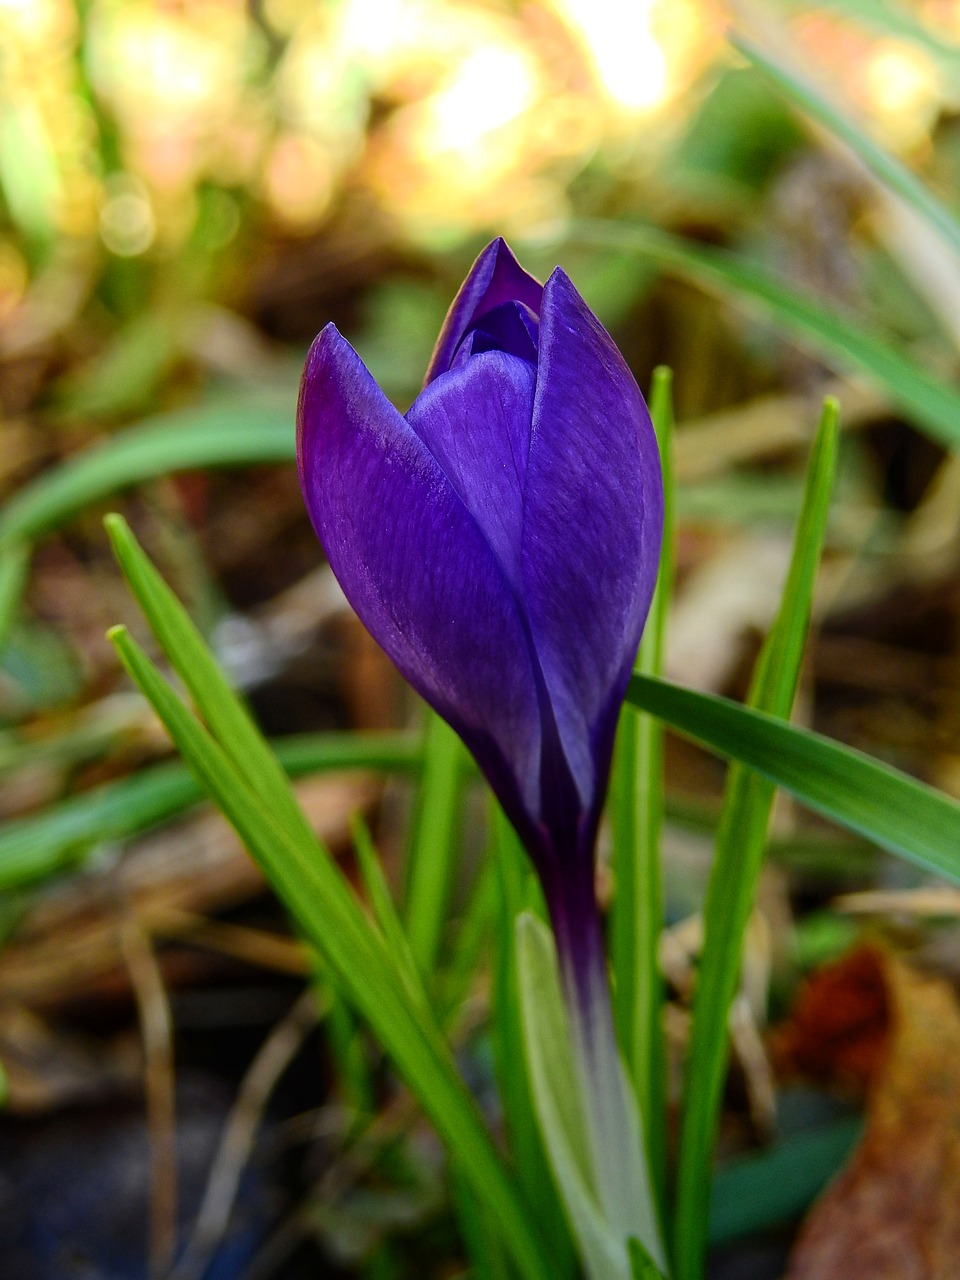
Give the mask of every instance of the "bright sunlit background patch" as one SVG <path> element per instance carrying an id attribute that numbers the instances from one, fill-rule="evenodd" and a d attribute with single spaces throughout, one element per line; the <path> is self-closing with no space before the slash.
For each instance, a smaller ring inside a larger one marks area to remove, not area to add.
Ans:
<path id="1" fill-rule="evenodd" d="M 718 0 L 538 0 L 516 9 L 465 0 L 265 0 L 257 17 L 243 0 L 193 0 L 187 5 L 148 0 L 93 0 L 85 8 L 86 39 L 81 50 L 77 0 L 0 0 L 0 52 L 4 73 L 0 111 L 0 185 L 16 229 L 34 242 L 60 235 L 94 238 L 111 253 L 129 256 L 175 247 L 191 234 L 204 185 L 253 192 L 277 226 L 303 235 L 322 225 L 346 189 L 366 190 L 402 234 L 437 244 L 497 224 L 510 232 L 564 215 L 570 181 L 598 154 L 653 154 L 664 129 L 690 109 L 690 86 L 721 50 L 724 10 Z M 839 16 L 825 12 L 796 23 L 797 46 L 811 50 L 827 75 L 842 68 L 839 84 L 887 144 L 909 149 L 922 143 L 949 89 L 928 56 L 903 42 L 854 33 Z M 959 0 L 928 0 L 923 16 L 950 37 L 960 31 Z"/>

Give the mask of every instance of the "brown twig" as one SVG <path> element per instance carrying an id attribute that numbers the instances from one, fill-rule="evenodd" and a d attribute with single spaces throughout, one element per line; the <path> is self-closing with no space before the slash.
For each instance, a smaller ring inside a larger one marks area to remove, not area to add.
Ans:
<path id="1" fill-rule="evenodd" d="M 172 1023 L 168 999 L 159 968 L 148 938 L 132 915 L 127 914 L 120 928 L 120 942 L 136 1002 L 144 1053 L 144 1079 L 151 1166 L 150 1233 L 150 1275 L 157 1278 L 167 1274 L 176 1246 L 178 1192 L 175 1143 L 175 1092 Z"/>
<path id="2" fill-rule="evenodd" d="M 261 1047 L 242 1081 L 236 1102 L 229 1117 L 209 1175 L 203 1200 L 185 1253 L 170 1275 L 168 1280 L 201 1280 L 228 1226 L 243 1170 L 249 1159 L 264 1110 L 275 1087 L 317 1021 L 318 1013 L 316 992 L 309 987 L 274 1028 Z"/>

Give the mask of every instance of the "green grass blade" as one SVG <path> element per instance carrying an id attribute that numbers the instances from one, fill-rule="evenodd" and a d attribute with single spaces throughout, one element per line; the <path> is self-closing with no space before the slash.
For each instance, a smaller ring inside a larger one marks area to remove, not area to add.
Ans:
<path id="1" fill-rule="evenodd" d="M 849 147 L 880 182 L 916 211 L 956 253 L 960 253 L 960 223 L 952 212 L 911 172 L 891 153 L 872 139 L 816 86 L 796 71 L 762 50 L 749 39 L 734 33 L 730 41 L 742 54 L 775 83 L 787 98 Z"/>
<path id="2" fill-rule="evenodd" d="M 126 840 L 156 825 L 178 817 L 206 796 L 203 790 L 182 762 L 154 765 L 127 778 L 104 784 L 55 804 L 38 813 L 8 822 L 0 830 L 0 892 L 38 881 L 74 863 L 96 844 Z M 420 743 L 403 733 L 361 734 L 326 733 L 314 735 L 298 735 L 272 744 L 282 764 L 292 776 L 341 770 L 414 771 L 420 766 Z"/>
<path id="3" fill-rule="evenodd" d="M 24 486 L 0 511 L 0 547 L 16 539 L 33 538 L 66 522 L 80 511 L 138 483 L 177 471 L 214 467 L 231 467 L 270 463 L 290 463 L 295 457 L 294 413 L 292 404 L 245 399 L 158 416 L 88 448 Z"/>
<path id="4" fill-rule="evenodd" d="M 0 550 L 0 657 L 6 646 L 6 642 L 17 615 L 27 580 L 29 564 L 29 549 L 25 542 L 14 542 Z"/>
<path id="5" fill-rule="evenodd" d="M 496 1228 L 484 1206 L 479 1204 L 454 1164 L 452 1168 L 452 1185 L 454 1205 L 470 1264 L 469 1276 L 474 1280 L 512 1280 L 512 1273 Z"/>
<path id="6" fill-rule="evenodd" d="M 370 925 L 339 870 L 318 843 L 297 804 L 286 775 L 234 694 L 181 606 L 139 547 L 122 521 L 113 516 L 107 525 L 120 563 L 164 650 L 217 740 L 211 741 L 124 632 L 117 632 L 117 642 L 128 668 L 143 688 L 191 766 L 265 868 L 266 873 L 336 977 L 341 989 L 370 1023 L 471 1180 L 476 1194 L 486 1200 L 522 1273 L 531 1277 L 550 1275 L 549 1252 L 499 1160 L 472 1099 L 457 1074 L 445 1040 L 427 1011 L 411 997 L 397 970 L 397 962 Z"/>
<path id="7" fill-rule="evenodd" d="M 435 969 L 454 876 L 457 846 L 457 821 L 459 816 L 465 753 L 457 735 L 436 713 L 428 711 L 425 736 L 424 763 L 407 885 L 405 918 L 411 949 L 421 972 L 429 978 Z"/>
<path id="8" fill-rule="evenodd" d="M 357 769 L 381 772 L 417 772 L 422 766 L 422 746 L 413 735 L 402 732 L 336 732 L 296 735 L 273 740 L 269 746 L 289 775 L 299 776 L 318 771 Z"/>
<path id="9" fill-rule="evenodd" d="M 496 889 L 496 870 L 493 860 L 485 859 L 479 868 L 455 936 L 449 961 L 444 969 L 441 995 L 438 1003 L 442 1011 L 442 1023 L 447 1026 L 456 1021 L 463 1003 L 467 998 L 488 946 L 495 907 Z"/>
<path id="10" fill-rule="evenodd" d="M 761 1154 L 741 1157 L 716 1172 L 711 1197 L 709 1237 L 712 1244 L 724 1244 L 798 1219 L 835 1174 L 843 1167 L 863 1133 L 863 1120 L 857 1116 L 845 1118 L 798 1133 Z"/>
<path id="11" fill-rule="evenodd" d="M 351 823 L 352 838 L 362 877 L 375 917 L 383 935 L 386 945 L 396 964 L 398 972 L 412 1000 L 429 1016 L 429 1001 L 424 983 L 391 893 L 368 826 L 361 814 L 355 814 Z"/>
<path id="12" fill-rule="evenodd" d="M 960 802 L 852 748 L 718 696 L 698 693 L 662 680 L 635 675 L 626 696 L 636 705 L 660 718 L 669 726 L 724 758 L 739 761 L 787 791 L 806 806 L 927 870 L 960 884 Z"/>
<path id="13" fill-rule="evenodd" d="M 663 821 L 663 728 L 658 720 L 625 706 L 619 727 L 611 790 L 612 859 L 616 890 L 612 909 L 611 954 L 614 977 L 614 1008 L 626 1064 L 635 1088 L 644 1128 L 648 1162 L 661 1220 L 665 1211 L 667 1150 L 666 1063 L 662 1023 L 664 992 L 658 962 L 658 945 L 663 923 L 661 840 Z M 650 407 L 660 446 L 664 480 L 665 511 L 664 538 L 658 581 L 640 647 L 636 669 L 646 674 L 661 674 L 667 617 L 672 588 L 674 550 L 672 441 L 673 417 L 670 370 L 658 369 L 654 375 Z"/>
<path id="14" fill-rule="evenodd" d="M 700 1280 L 706 1246 L 712 1158 L 727 1057 L 727 1022 L 739 975 L 744 931 L 755 898 L 775 785 L 739 764 L 729 773 L 704 910 L 704 936 L 684 1084 L 674 1228 L 674 1257 L 679 1280 Z M 792 556 L 779 613 L 759 659 L 750 701 L 773 716 L 788 717 L 795 697 L 809 620 L 815 579 L 825 532 L 837 455 L 837 403 L 827 402 L 811 455 Z"/>
<path id="15" fill-rule="evenodd" d="M 377 1102 L 377 1091 L 364 1028 L 353 1008 L 330 983 L 324 963 L 311 946 L 308 952 L 314 960 L 313 986 L 316 993 L 327 992 L 324 1025 L 326 1041 L 331 1056 L 336 1089 L 346 1103 L 356 1114 L 354 1131 L 368 1118 L 376 1114 Z"/>
<path id="16" fill-rule="evenodd" d="M 548 1280 L 553 1274 L 549 1253 L 493 1147 L 475 1104 L 458 1076 L 447 1045 L 437 1029 L 414 1007 L 397 976 L 394 960 L 375 933 L 338 867 L 310 833 L 295 831 L 286 816 L 265 802 L 273 787 L 271 780 L 261 791 L 191 715 L 123 627 L 109 633 L 126 669 L 147 697 L 195 774 L 234 826 L 301 927 L 337 979 L 338 986 L 369 1022 L 469 1179 L 474 1192 L 488 1206 L 521 1273 L 532 1280 Z"/>
<path id="17" fill-rule="evenodd" d="M 107 784 L 59 803 L 40 813 L 6 823 L 0 831 L 0 892 L 22 887 L 52 875 L 77 861 L 93 844 L 124 839 L 178 815 L 202 798 L 203 791 L 182 764 L 163 764 L 120 782 Z"/>
<path id="18" fill-rule="evenodd" d="M 137 543 L 126 522 L 118 515 L 109 515 L 104 521 L 118 562 L 159 643 L 191 695 L 194 704 L 240 774 L 269 807 L 276 820 L 288 828 L 295 838 L 312 839 L 313 834 L 296 800 L 288 776 L 266 744 L 246 708 L 239 701 L 182 605 Z"/>
<path id="19" fill-rule="evenodd" d="M 640 1241 L 632 1237 L 628 1242 L 628 1253 L 632 1280 L 663 1280 L 662 1274 Z"/>
<path id="20" fill-rule="evenodd" d="M 579 220 L 573 223 L 568 237 L 576 242 L 631 249 L 698 285 L 754 304 L 790 336 L 814 350 L 830 367 L 855 370 L 863 374 L 921 429 L 950 449 L 960 448 L 960 394 L 889 344 L 800 290 L 793 284 L 778 279 L 759 266 L 724 250 L 697 245 L 653 228 L 601 221 Z"/>

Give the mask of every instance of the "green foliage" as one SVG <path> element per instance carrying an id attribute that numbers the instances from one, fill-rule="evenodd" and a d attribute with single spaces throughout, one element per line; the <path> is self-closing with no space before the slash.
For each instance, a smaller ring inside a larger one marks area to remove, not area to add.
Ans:
<path id="1" fill-rule="evenodd" d="M 39 813 L 6 823 L 0 833 L 0 891 L 23 887 L 81 861 L 91 849 L 107 843 L 124 841 L 160 823 L 174 820 L 205 797 L 204 789 L 184 765 L 178 762 L 153 765 L 119 781 L 106 783 L 50 806 Z M 355 768 L 389 771 L 412 771 L 420 767 L 419 743 L 405 734 L 321 734 L 292 737 L 273 744 L 278 760 L 291 775 Z"/>
<path id="2" fill-rule="evenodd" d="M 286 775 L 241 704 L 235 698 L 198 633 L 118 516 L 109 518 L 108 526 L 114 548 L 128 581 L 174 669 L 186 685 L 207 728 L 194 718 L 125 629 L 116 627 L 110 636 L 129 674 L 144 692 L 198 779 L 230 820 L 323 961 L 338 989 L 365 1018 L 393 1059 L 452 1152 L 475 1194 L 485 1203 L 522 1275 L 546 1280 L 554 1274 L 548 1248 L 498 1157 L 478 1111 L 455 1068 L 449 1047 L 422 1001 L 413 995 L 382 935 L 372 927 L 338 866 L 317 840 L 298 806 Z"/>
<path id="3" fill-rule="evenodd" d="M 661 680 L 634 676 L 628 694 L 630 700 L 681 733 L 727 759 L 741 762 L 796 797 L 804 805 L 929 871 L 960 883 L 960 802 L 852 748 L 721 697 L 697 693 Z"/>
<path id="4" fill-rule="evenodd" d="M 884 187 L 899 197 L 936 231 L 946 246 L 960 254 L 960 223 L 955 214 L 943 205 L 930 190 L 889 151 L 876 143 L 859 125 L 827 97 L 826 93 L 789 66 L 763 51 L 743 36 L 734 36 L 731 43 L 767 75 L 788 98 L 842 142 L 849 146 Z"/>
<path id="5" fill-rule="evenodd" d="M 805 1210 L 850 1156 L 862 1134 L 863 1126 L 860 1118 L 846 1117 L 779 1140 L 760 1154 L 741 1157 L 720 1169 L 713 1180 L 708 1234 L 711 1243 L 721 1245 L 794 1220 Z"/>
<path id="6" fill-rule="evenodd" d="M 755 895 L 775 788 L 770 781 L 737 764 L 729 773 L 704 911 L 704 938 L 685 1076 L 674 1231 L 674 1259 L 680 1280 L 695 1280 L 701 1273 L 706 1240 L 712 1156 L 727 1054 L 726 1025 L 738 978 L 744 932 Z M 836 404 L 827 402 L 811 455 L 804 497 L 779 613 L 759 658 L 750 692 L 751 704 L 774 716 L 788 717 L 795 699 L 810 616 L 814 585 L 825 533 L 836 463 L 838 425 Z"/>
<path id="7" fill-rule="evenodd" d="M 457 827 L 466 753 L 457 735 L 434 712 L 428 712 L 423 755 L 423 774 L 418 799 L 418 814 L 412 841 L 406 899 L 406 923 L 413 955 L 422 973 L 429 978 L 435 969 L 455 871 L 458 846 Z"/>
<path id="8" fill-rule="evenodd" d="M 616 888 L 611 917 L 611 948 L 615 1010 L 621 1043 L 637 1095 L 658 1208 L 662 1217 L 666 1202 L 666 1059 L 662 1025 L 663 985 L 659 970 L 658 947 L 663 925 L 663 894 L 661 880 L 661 839 L 664 809 L 663 732 L 658 721 L 626 705 L 621 716 L 611 782 L 612 861 Z M 672 591 L 674 549 L 673 416 L 670 370 L 660 368 L 655 372 L 650 403 L 651 415 L 660 445 L 664 480 L 665 522 L 660 571 L 638 656 L 637 671 L 657 676 L 662 669 L 668 609 Z"/>
<path id="9" fill-rule="evenodd" d="M 631 1280 L 662 1280 L 662 1274 L 640 1241 L 632 1237 L 628 1242 L 628 1253 L 631 1271 Z"/>
<path id="10" fill-rule="evenodd" d="M 210 467 L 238 467 L 270 462 L 291 462 L 295 457 L 293 399 L 246 395 L 242 400 L 226 399 L 187 410 L 157 416 L 88 449 L 22 488 L 0 511 L 0 548 L 20 539 L 32 539 L 60 525 L 81 511 L 124 489 L 171 472 Z"/>
<path id="11" fill-rule="evenodd" d="M 0 552 L 0 657 L 3 651 L 15 620 L 21 596 L 26 582 L 29 566 L 29 559 L 26 547 L 21 543 L 12 543 Z"/>
<path id="12" fill-rule="evenodd" d="M 767 182 L 786 158 L 803 143 L 802 133 L 787 110 L 783 108 L 762 78 L 749 68 L 723 71 L 695 115 L 677 150 L 677 161 L 681 168 L 690 170 L 691 181 L 702 181 L 705 174 L 726 182 L 733 181 L 759 188 Z"/>
<path id="13" fill-rule="evenodd" d="M 864 373 L 902 411 L 933 438 L 952 450 L 960 446 L 960 393 L 861 324 L 837 312 L 754 263 L 728 251 L 695 244 L 650 227 L 608 222 L 581 220 L 574 223 L 569 235 L 576 241 L 619 248 L 628 247 L 698 285 L 741 300 L 760 310 L 783 332 L 812 349 L 831 367 Z"/>

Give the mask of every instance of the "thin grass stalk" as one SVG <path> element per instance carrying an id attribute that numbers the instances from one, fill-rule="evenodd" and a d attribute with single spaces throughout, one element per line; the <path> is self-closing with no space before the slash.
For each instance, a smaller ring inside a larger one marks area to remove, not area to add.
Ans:
<path id="1" fill-rule="evenodd" d="M 622 1048 L 642 1116 L 649 1169 L 662 1225 L 665 1213 L 667 1152 L 666 1067 L 662 1022 L 663 984 L 658 965 L 658 944 L 663 925 L 661 842 L 664 809 L 663 728 L 657 719 L 626 705 L 621 718 L 613 773 L 611 810 L 614 871 L 616 890 L 612 912 L 612 961 L 615 980 L 614 1008 Z M 670 369 L 655 370 L 650 399 L 651 415 L 659 440 L 664 482 L 664 535 L 659 578 L 638 654 L 637 671 L 657 676 L 662 670 L 667 617 L 672 589 L 674 549 L 672 438 L 674 425 Z"/>

